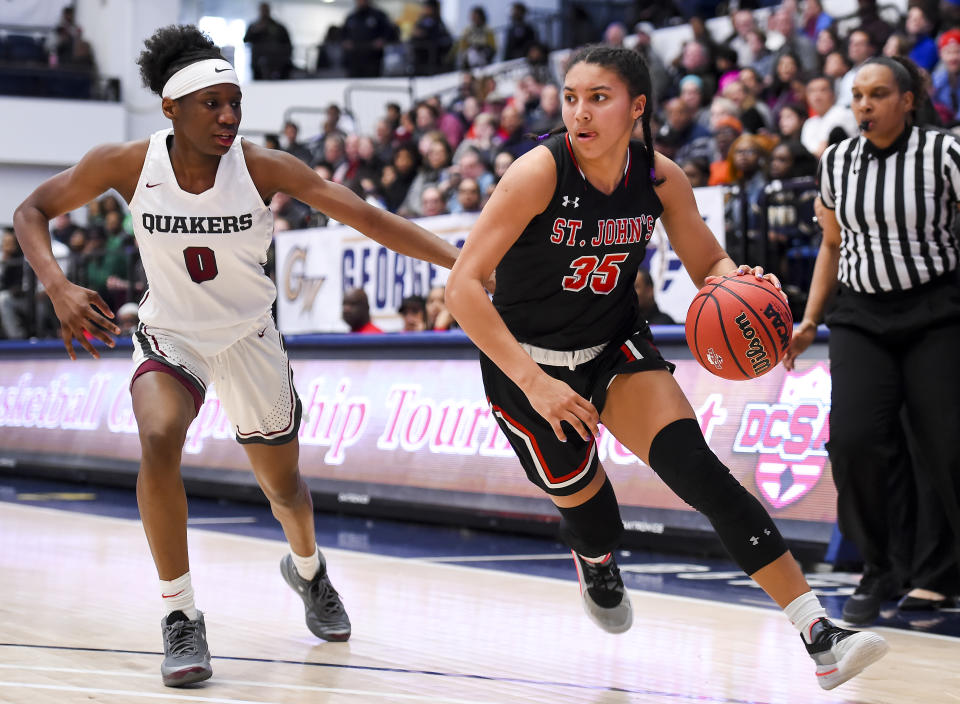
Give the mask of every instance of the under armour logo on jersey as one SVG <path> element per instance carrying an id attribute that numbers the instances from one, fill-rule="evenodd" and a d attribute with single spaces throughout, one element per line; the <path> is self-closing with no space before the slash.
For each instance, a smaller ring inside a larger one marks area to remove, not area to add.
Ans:
<path id="1" fill-rule="evenodd" d="M 571 200 L 566 194 L 563 198 L 563 203 L 561 204 L 565 207 L 572 204 L 574 208 L 579 208 L 579 197 L 576 197 Z"/>

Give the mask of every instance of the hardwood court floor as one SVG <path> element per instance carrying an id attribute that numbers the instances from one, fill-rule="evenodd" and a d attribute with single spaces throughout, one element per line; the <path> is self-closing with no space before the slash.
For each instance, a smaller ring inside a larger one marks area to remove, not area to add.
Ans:
<path id="1" fill-rule="evenodd" d="M 464 704 L 582 702 L 586 704 L 653 703 L 807 704 L 847 702 L 851 704 L 957 704 L 960 700 L 960 642 L 953 638 L 882 629 L 892 648 L 888 657 L 833 693 L 820 690 L 798 636 L 778 611 L 632 591 L 635 619 L 632 631 L 618 637 L 600 632 L 582 613 L 574 582 L 325 548 L 333 581 L 343 595 L 353 622 L 353 638 L 344 644 L 320 643 L 304 627 L 301 600 L 283 583 L 277 566 L 286 546 L 276 541 L 190 528 L 191 570 L 200 608 L 205 611 L 215 678 L 193 689 L 165 689 L 159 679 L 160 639 L 156 578 L 141 528 L 136 521 L 0 503 L 0 702 L 12 704 L 182 702 L 339 704 L 413 702 Z"/>

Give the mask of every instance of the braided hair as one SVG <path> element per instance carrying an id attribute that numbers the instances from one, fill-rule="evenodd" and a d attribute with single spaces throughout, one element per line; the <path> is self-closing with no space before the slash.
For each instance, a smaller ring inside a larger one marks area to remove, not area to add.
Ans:
<path id="1" fill-rule="evenodd" d="M 651 117 L 654 111 L 654 97 L 649 69 L 642 55 L 633 50 L 605 45 L 588 45 L 577 51 L 570 59 L 567 65 L 567 73 L 575 64 L 582 63 L 595 64 L 616 73 L 626 85 L 631 99 L 643 95 L 647 98 L 646 106 L 640 118 L 642 126 L 644 143 L 650 167 L 649 178 L 654 185 L 660 185 L 665 179 L 655 177 L 654 160 L 655 156 L 651 122 Z M 567 128 L 560 126 L 540 138 L 564 132 Z"/>
<path id="2" fill-rule="evenodd" d="M 218 48 L 208 36 L 204 34 L 194 25 L 169 25 L 159 29 L 144 42 L 145 48 L 137 59 L 143 84 L 157 95 L 161 95 L 163 87 L 172 75 L 186 66 L 196 62 L 208 59 L 224 58 Z"/>

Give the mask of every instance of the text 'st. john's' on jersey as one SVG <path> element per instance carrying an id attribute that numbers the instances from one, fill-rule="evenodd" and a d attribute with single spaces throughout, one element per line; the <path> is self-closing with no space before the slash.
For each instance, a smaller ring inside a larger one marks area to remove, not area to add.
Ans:
<path id="1" fill-rule="evenodd" d="M 277 289 L 263 271 L 273 233 L 273 217 L 257 190 L 246 167 L 240 137 L 221 158 L 213 187 L 197 195 L 180 189 L 171 165 L 167 142 L 173 131 L 167 128 L 152 135 L 138 184 L 130 205 L 134 229 L 149 287 L 141 303 L 139 317 L 144 324 L 187 333 L 205 347 L 226 347 L 250 329 L 272 306 Z"/>
<path id="2" fill-rule="evenodd" d="M 625 338 L 642 324 L 633 284 L 656 222 L 664 210 L 649 177 L 650 165 L 642 141 L 630 141 L 623 179 L 610 196 L 599 191 L 587 181 L 577 163 L 567 133 L 552 137 L 542 144 L 552 152 L 557 168 L 557 187 L 547 209 L 533 218 L 496 268 L 496 291 L 492 302 L 518 341 L 556 350 L 580 349 Z"/>

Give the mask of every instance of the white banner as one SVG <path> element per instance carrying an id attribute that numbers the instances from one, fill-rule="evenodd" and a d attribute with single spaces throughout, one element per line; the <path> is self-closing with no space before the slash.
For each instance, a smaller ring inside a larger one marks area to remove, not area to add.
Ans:
<path id="1" fill-rule="evenodd" d="M 670 316 L 679 324 L 683 324 L 690 304 L 698 290 L 691 280 L 666 236 L 662 223 L 658 220 L 654 233 L 648 246 L 648 265 L 654 284 L 656 300 L 659 308 Z M 694 188 L 694 193 L 701 215 L 721 246 L 725 248 L 723 187 Z"/>
<path id="2" fill-rule="evenodd" d="M 444 284 L 449 273 L 446 269 L 398 254 L 347 226 L 339 225 L 333 227 L 280 232 L 275 235 L 275 255 L 278 292 L 278 327 L 285 334 L 350 331 L 340 316 L 343 293 L 352 288 L 363 288 L 368 295 L 372 322 L 386 332 L 402 329 L 402 320 L 397 311 L 403 298 L 410 295 L 426 296 L 431 287 Z M 476 219 L 476 214 L 459 214 L 417 219 L 417 224 L 460 247 Z"/>
<path id="3" fill-rule="evenodd" d="M 410 295 L 426 296 L 432 286 L 445 284 L 448 273 L 445 269 L 397 254 L 349 227 L 340 225 L 333 227 L 280 232 L 275 235 L 275 254 L 278 295 L 278 326 L 285 335 L 324 332 L 347 332 L 348 328 L 340 316 L 343 292 L 354 287 L 363 287 L 369 299 L 372 322 L 388 333 L 402 329 L 402 320 L 397 311 L 403 298 Z M 681 324 L 696 290 L 658 222 L 648 247 L 647 260 L 654 281 L 658 306 Z M 456 214 L 417 219 L 416 223 L 460 247 L 476 219 L 476 214 Z M 723 247 L 725 241 L 722 188 L 694 189 L 702 217 Z"/>

